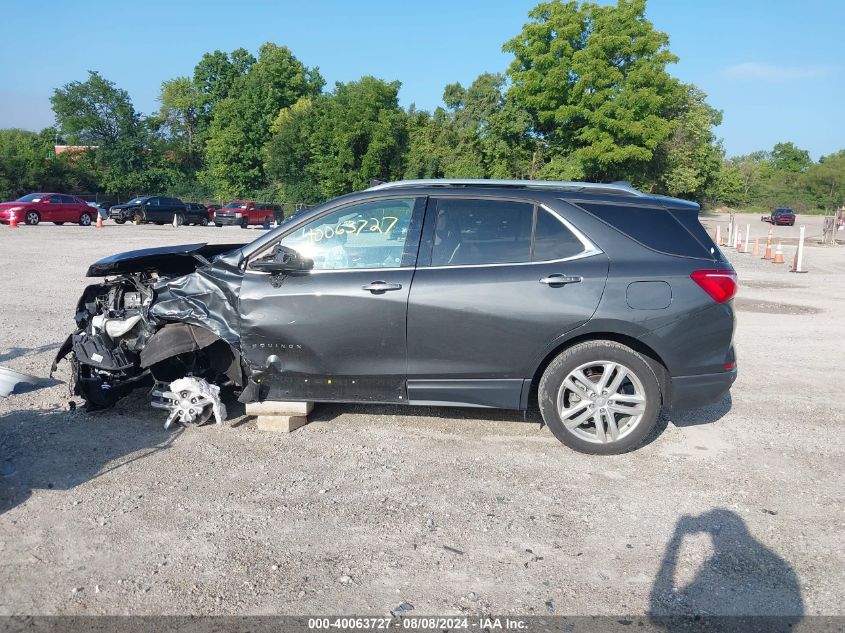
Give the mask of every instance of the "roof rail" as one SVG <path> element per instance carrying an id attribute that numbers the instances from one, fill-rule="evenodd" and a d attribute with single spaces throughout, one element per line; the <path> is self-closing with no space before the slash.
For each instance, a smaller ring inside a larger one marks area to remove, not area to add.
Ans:
<path id="1" fill-rule="evenodd" d="M 584 191 L 589 190 L 636 196 L 648 196 L 626 183 L 613 183 L 609 184 L 572 181 L 522 180 L 497 179 L 415 179 L 381 183 L 371 187 L 367 190 L 383 190 L 404 187 L 472 186 L 477 187 L 507 187 L 531 189 L 540 189 Z"/>

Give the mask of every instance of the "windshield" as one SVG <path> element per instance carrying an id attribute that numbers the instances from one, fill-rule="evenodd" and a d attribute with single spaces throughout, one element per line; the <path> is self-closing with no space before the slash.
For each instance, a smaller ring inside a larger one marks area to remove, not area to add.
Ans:
<path id="1" fill-rule="evenodd" d="M 144 202 L 145 198 L 143 197 L 139 197 L 133 199 L 126 203 L 127 204 L 140 204 Z"/>
<path id="2" fill-rule="evenodd" d="M 224 206 L 226 207 L 223 208 L 232 209 L 245 209 L 247 208 L 247 204 L 243 202 L 231 202 Z"/>
<path id="3" fill-rule="evenodd" d="M 16 202 L 39 202 L 45 197 L 44 194 L 29 194 L 16 200 Z"/>

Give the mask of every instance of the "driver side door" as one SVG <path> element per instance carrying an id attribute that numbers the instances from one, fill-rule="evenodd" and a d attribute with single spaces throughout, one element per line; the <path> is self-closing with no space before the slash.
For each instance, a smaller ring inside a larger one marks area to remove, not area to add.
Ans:
<path id="1" fill-rule="evenodd" d="M 310 220 L 282 230 L 280 238 L 252 256 L 246 266 L 240 296 L 242 351 L 252 369 L 264 370 L 261 397 L 282 400 L 392 402 L 406 402 L 407 347 L 406 321 L 409 292 L 414 273 L 426 199 L 422 197 L 380 198 L 335 207 Z M 277 244 L 314 261 L 312 270 L 284 275 L 252 269 L 254 260 L 272 258 Z"/>

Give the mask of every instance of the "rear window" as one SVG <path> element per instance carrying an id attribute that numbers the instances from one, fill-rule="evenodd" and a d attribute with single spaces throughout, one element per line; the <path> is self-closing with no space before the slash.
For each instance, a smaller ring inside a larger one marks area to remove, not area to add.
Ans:
<path id="1" fill-rule="evenodd" d="M 578 206 L 645 246 L 652 249 L 666 254 L 709 259 L 717 258 L 721 255 L 699 221 L 695 211 L 672 211 L 659 207 L 649 207 L 590 202 L 577 202 Z"/>

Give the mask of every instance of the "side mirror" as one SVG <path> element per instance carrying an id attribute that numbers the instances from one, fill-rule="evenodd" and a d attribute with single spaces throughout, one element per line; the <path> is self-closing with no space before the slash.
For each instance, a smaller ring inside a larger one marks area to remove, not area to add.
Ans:
<path id="1" fill-rule="evenodd" d="M 312 269 L 314 264 L 313 260 L 301 256 L 297 251 L 277 244 L 271 255 L 255 260 L 250 263 L 250 268 L 254 270 L 265 272 L 288 274 L 307 271 Z"/>

